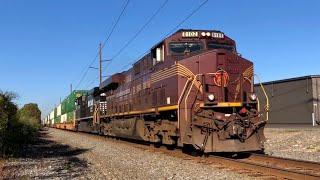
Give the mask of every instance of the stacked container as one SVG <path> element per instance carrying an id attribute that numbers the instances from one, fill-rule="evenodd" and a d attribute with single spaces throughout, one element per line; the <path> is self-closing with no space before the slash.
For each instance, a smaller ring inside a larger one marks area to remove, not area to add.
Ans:
<path id="1" fill-rule="evenodd" d="M 74 122 L 75 118 L 75 108 L 76 110 L 75 100 L 83 95 L 87 93 L 87 91 L 85 90 L 75 90 L 66 98 L 55 108 L 54 109 L 45 119 L 45 124 L 51 125 L 55 124 L 64 123 L 70 123 Z"/>
<path id="2" fill-rule="evenodd" d="M 76 110 L 75 100 L 83 95 L 87 93 L 87 91 L 83 90 L 76 90 L 72 92 L 67 98 L 63 100 L 60 107 L 61 107 L 61 123 L 72 123 L 75 119 L 75 108 Z"/>
<path id="3" fill-rule="evenodd" d="M 50 124 L 54 124 L 54 110 L 50 113 L 50 117 L 49 120 Z"/>

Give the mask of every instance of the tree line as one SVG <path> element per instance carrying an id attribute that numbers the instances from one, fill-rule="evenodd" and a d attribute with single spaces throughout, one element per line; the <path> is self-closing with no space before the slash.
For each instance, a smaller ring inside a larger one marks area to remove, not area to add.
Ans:
<path id="1" fill-rule="evenodd" d="M 19 152 L 19 148 L 20 148 L 25 144 L 32 142 L 36 136 L 41 125 L 41 112 L 39 109 L 37 104 L 33 103 L 25 104 L 20 110 L 14 101 L 18 97 L 16 93 L 10 92 L 5 92 L 0 90 L 0 152 L 0 156 L 13 155 Z"/>

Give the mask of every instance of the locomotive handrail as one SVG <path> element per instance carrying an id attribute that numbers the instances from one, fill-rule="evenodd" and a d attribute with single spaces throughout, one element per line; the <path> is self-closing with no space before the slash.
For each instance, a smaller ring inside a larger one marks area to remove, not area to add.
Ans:
<path id="1" fill-rule="evenodd" d="M 201 76 L 204 74 L 196 74 L 193 78 L 192 84 L 191 85 L 185 98 L 185 114 L 186 122 L 188 120 L 187 117 L 188 113 L 187 115 L 187 100 L 193 86 L 197 78 L 197 76 Z"/>
<path id="2" fill-rule="evenodd" d="M 259 85 L 260 85 L 263 92 L 266 98 L 266 104 L 265 108 L 266 112 L 266 121 L 268 121 L 269 117 L 269 99 L 267 94 L 262 84 L 258 75 L 256 74 L 253 75 L 257 78 L 258 82 L 259 80 Z M 260 108 L 260 105 L 257 106 Z M 258 102 L 259 104 L 259 101 Z"/>
<path id="3" fill-rule="evenodd" d="M 180 104 L 182 100 L 182 98 L 184 95 L 186 88 L 190 81 L 188 77 L 187 80 L 182 92 L 179 98 L 178 103 L 178 125 L 177 127 L 179 130 L 180 126 Z"/>

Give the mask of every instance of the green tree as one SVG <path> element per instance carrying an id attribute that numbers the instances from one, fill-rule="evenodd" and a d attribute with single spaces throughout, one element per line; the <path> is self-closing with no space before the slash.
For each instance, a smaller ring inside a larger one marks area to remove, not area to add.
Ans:
<path id="1" fill-rule="evenodd" d="M 19 130 L 21 135 L 17 138 L 24 143 L 26 143 L 32 140 L 36 135 L 40 127 L 41 121 L 41 112 L 39 109 L 37 104 L 33 103 L 28 103 L 30 104 L 26 104 L 18 111 L 19 123 L 22 124 L 22 125 Z M 23 139 L 19 138 L 22 135 L 24 137 Z"/>
<path id="2" fill-rule="evenodd" d="M 0 91 L 0 152 L 2 156 L 10 154 L 17 154 L 23 145 L 30 142 L 35 138 L 38 131 L 40 127 L 41 116 L 41 112 L 38 107 L 38 105 L 34 103 L 25 104 L 19 111 L 17 105 L 12 101 L 17 98 L 17 94 L 10 92 L 6 92 Z"/>
<path id="3" fill-rule="evenodd" d="M 25 122 L 29 122 L 35 126 L 35 127 L 39 128 L 41 123 L 41 111 L 39 109 L 37 104 L 35 103 L 28 103 L 30 104 L 25 104 L 19 111 L 19 117 L 20 121 Z"/>
<path id="4" fill-rule="evenodd" d="M 10 148 L 8 143 L 10 140 L 9 136 L 10 137 L 14 131 L 15 125 L 16 127 L 18 123 L 17 114 L 18 108 L 16 104 L 12 101 L 17 98 L 16 94 L 12 92 L 4 92 L 0 91 L 0 150 L 2 155 L 6 153 L 6 151 Z"/>

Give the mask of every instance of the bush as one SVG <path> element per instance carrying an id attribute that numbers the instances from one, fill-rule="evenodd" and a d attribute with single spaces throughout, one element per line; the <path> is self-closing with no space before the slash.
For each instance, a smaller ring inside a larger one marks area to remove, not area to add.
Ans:
<path id="1" fill-rule="evenodd" d="M 24 105 L 18 112 L 19 122 L 24 125 L 23 126 L 20 133 L 24 136 L 26 141 L 29 141 L 33 139 L 40 128 L 41 118 L 41 112 L 39 109 L 37 104 L 33 103 L 31 103 Z"/>
<path id="2" fill-rule="evenodd" d="M 18 122 L 17 117 L 17 113 L 18 109 L 16 105 L 12 102 L 17 96 L 17 95 L 11 92 L 4 92 L 0 91 L 0 147 L 1 153 L 2 155 L 6 154 L 6 153 L 9 148 L 8 142 L 9 138 L 11 135 L 12 130 Z"/>
<path id="3" fill-rule="evenodd" d="M 41 111 L 39 109 L 37 104 L 33 103 L 28 103 L 30 104 L 25 104 L 19 111 L 19 119 L 22 121 L 28 119 L 30 119 L 27 121 L 32 121 L 36 125 L 40 125 L 41 121 Z"/>
<path id="4" fill-rule="evenodd" d="M 27 104 L 19 110 L 18 109 L 17 105 L 12 101 L 17 98 L 17 94 L 10 92 L 4 92 L 0 91 L 0 151 L 2 156 L 10 154 L 14 154 L 18 152 L 19 148 L 24 144 L 28 143 L 33 140 L 36 134 L 40 127 L 40 119 L 41 113 L 37 105 L 33 103 Z"/>

